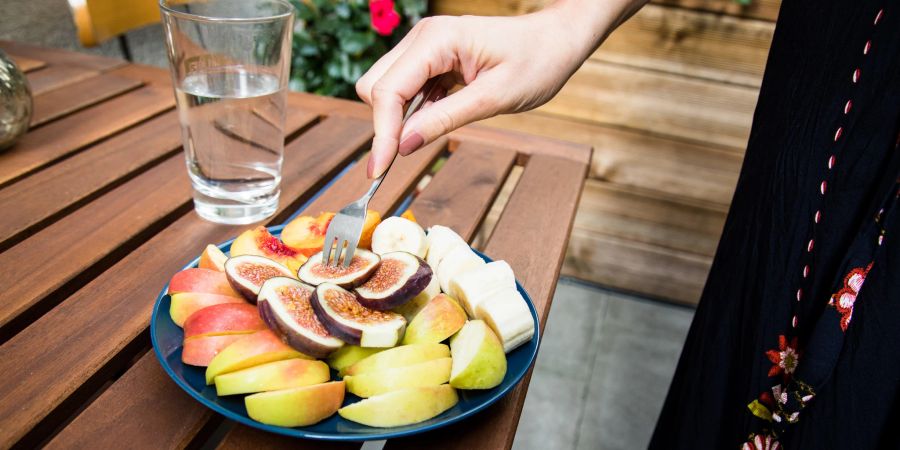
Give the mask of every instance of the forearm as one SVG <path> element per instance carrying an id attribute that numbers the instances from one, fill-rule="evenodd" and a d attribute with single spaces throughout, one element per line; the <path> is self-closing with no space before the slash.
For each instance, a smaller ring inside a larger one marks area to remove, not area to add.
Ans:
<path id="1" fill-rule="evenodd" d="M 540 12 L 553 16 L 553 20 L 564 26 L 563 30 L 570 30 L 568 44 L 572 46 L 572 53 L 582 61 L 588 58 L 614 30 L 646 4 L 650 0 L 558 0 Z"/>

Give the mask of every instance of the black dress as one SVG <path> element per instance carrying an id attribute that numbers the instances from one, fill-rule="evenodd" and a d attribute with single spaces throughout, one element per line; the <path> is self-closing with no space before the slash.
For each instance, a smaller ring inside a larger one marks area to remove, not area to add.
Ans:
<path id="1" fill-rule="evenodd" d="M 784 0 L 776 27 L 743 167 L 719 247 L 650 446 L 654 449 L 900 449 L 900 204 L 898 186 L 900 171 L 900 0 Z"/>

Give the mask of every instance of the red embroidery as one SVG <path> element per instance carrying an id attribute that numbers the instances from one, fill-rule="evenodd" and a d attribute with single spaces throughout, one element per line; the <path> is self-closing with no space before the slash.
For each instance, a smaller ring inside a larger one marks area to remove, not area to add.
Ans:
<path id="1" fill-rule="evenodd" d="M 752 434 L 747 441 L 742 445 L 741 450 L 781 450 L 781 445 L 776 438 L 770 435 L 766 435 Z"/>
<path id="2" fill-rule="evenodd" d="M 872 266 L 871 262 L 866 268 L 854 268 L 845 276 L 842 287 L 835 293 L 830 298 L 828 305 L 834 307 L 841 316 L 840 326 L 843 331 L 846 331 L 852 318 L 853 309 L 857 297 L 865 281 L 867 275 Z"/>
<path id="3" fill-rule="evenodd" d="M 768 373 L 769 378 L 783 374 L 786 381 L 791 377 L 797 366 L 800 355 L 798 348 L 798 338 L 795 337 L 789 341 L 785 335 L 779 335 L 779 345 L 777 349 L 767 350 L 766 355 L 773 364 Z"/>

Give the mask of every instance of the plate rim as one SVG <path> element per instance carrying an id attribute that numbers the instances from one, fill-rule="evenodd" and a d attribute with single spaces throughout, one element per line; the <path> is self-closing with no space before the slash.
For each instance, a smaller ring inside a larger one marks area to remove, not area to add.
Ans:
<path id="1" fill-rule="evenodd" d="M 535 326 L 535 333 L 530 342 L 535 342 L 534 349 L 529 356 L 529 362 L 510 384 L 496 392 L 476 406 L 455 416 L 446 418 L 441 422 L 401 431 L 387 431 L 392 428 L 383 428 L 384 432 L 380 433 L 358 434 L 322 433 L 306 430 L 302 427 L 284 427 L 265 424 L 234 412 L 202 396 L 176 374 L 160 350 L 157 344 L 156 329 L 162 300 L 168 293 L 168 281 L 155 299 L 151 315 L 150 334 L 154 354 L 167 375 L 184 391 L 205 407 L 229 419 L 248 426 L 269 432 L 297 438 L 326 441 L 360 441 L 392 439 L 409 436 L 441 428 L 459 422 L 480 412 L 504 397 L 515 387 L 519 385 L 526 374 L 533 368 L 540 345 L 540 327 L 536 309 L 530 295 L 516 278 L 516 287 L 526 301 Z M 274 235 L 278 236 L 285 225 L 265 227 Z M 224 251 L 229 250 L 234 238 L 215 246 Z M 197 256 L 180 270 L 196 267 L 199 261 Z M 493 259 L 469 246 L 477 255 L 487 262 L 492 262 Z"/>

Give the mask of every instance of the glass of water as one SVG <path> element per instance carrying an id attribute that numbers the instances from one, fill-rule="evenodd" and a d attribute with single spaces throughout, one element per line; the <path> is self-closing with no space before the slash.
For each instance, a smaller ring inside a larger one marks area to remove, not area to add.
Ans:
<path id="1" fill-rule="evenodd" d="M 258 221 L 273 215 L 278 205 L 284 145 L 284 129 L 287 88 L 290 61 L 293 14 L 293 7 L 284 0 L 160 0 L 169 60 L 182 131 L 187 167 L 192 184 L 195 209 L 201 217 L 217 223 L 244 224 Z"/>

